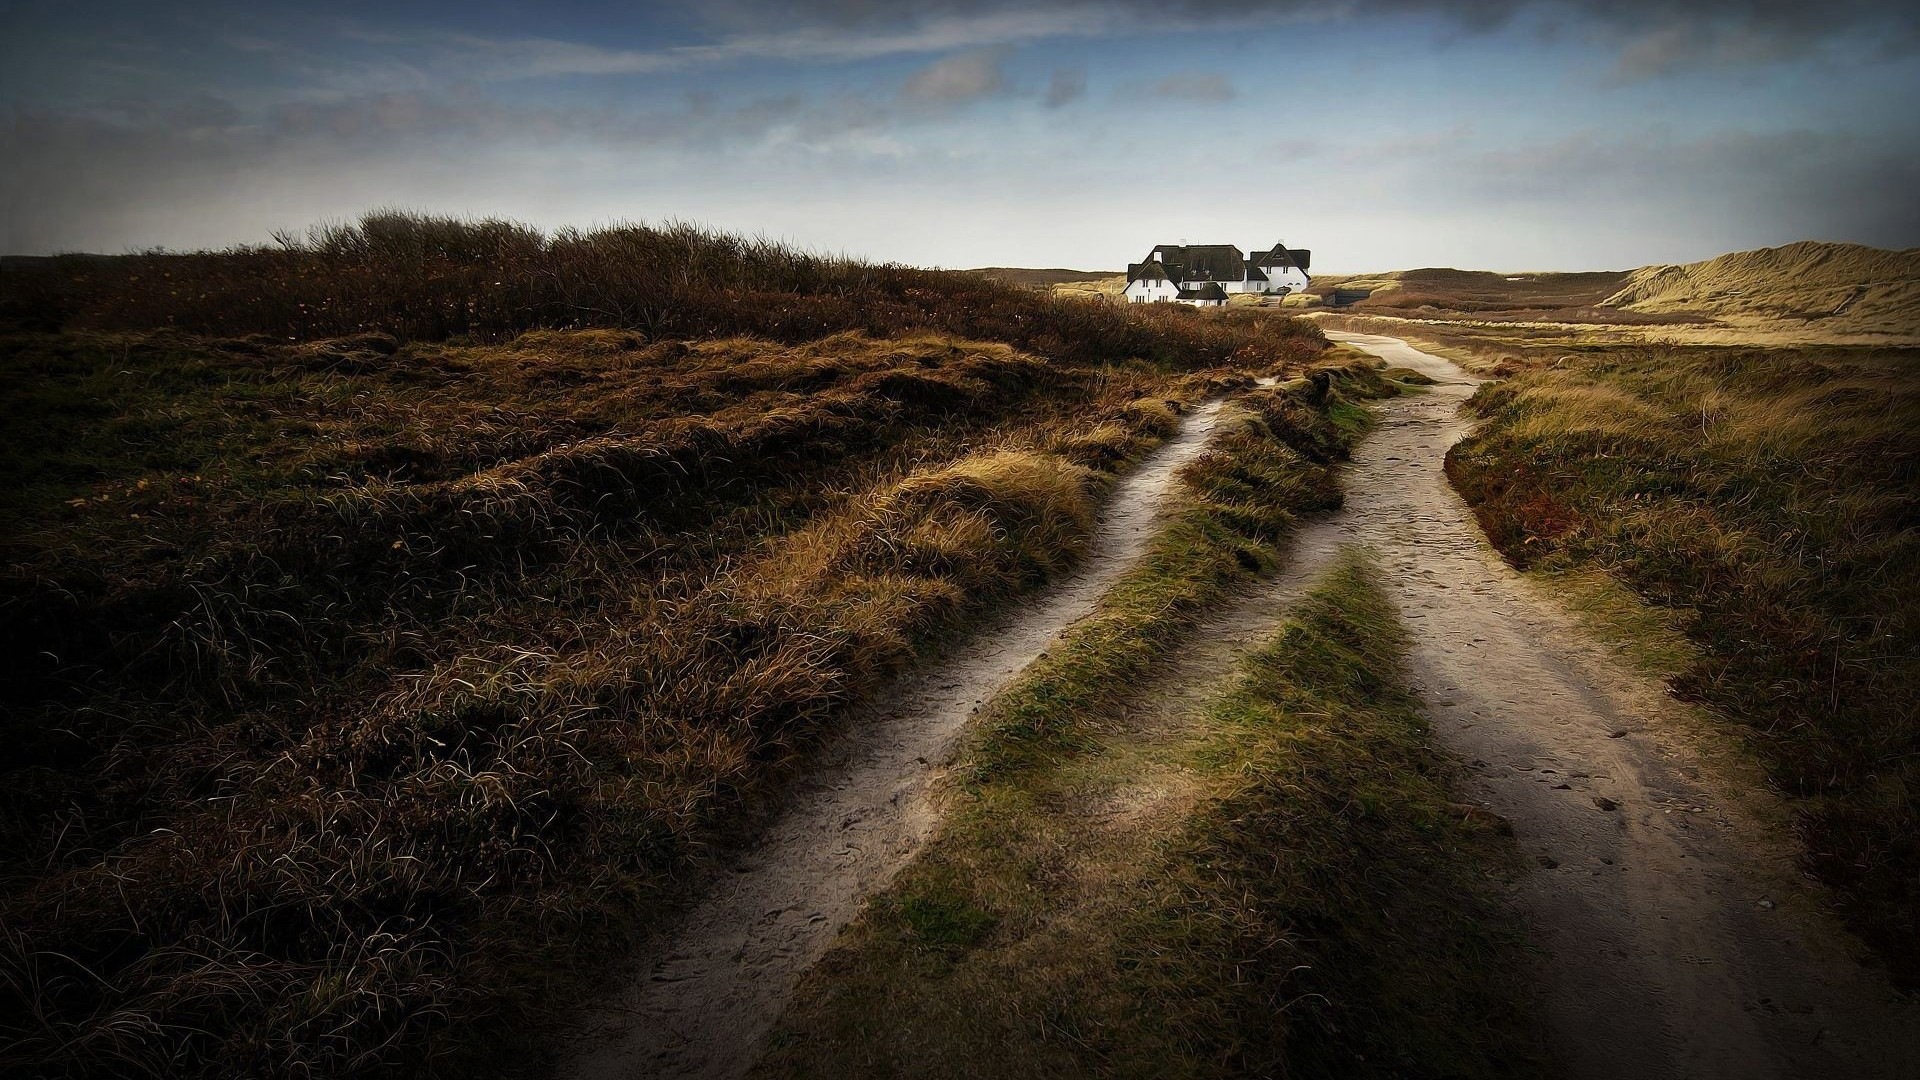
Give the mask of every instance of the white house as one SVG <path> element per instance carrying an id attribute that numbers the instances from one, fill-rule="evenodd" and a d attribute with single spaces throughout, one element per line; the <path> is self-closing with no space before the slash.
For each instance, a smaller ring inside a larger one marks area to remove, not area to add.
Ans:
<path id="1" fill-rule="evenodd" d="M 1129 303 L 1180 302 L 1202 307 L 1223 306 L 1229 294 L 1244 293 L 1281 295 L 1307 288 L 1310 250 L 1288 248 L 1277 242 L 1272 248 L 1248 257 L 1235 245 L 1158 245 L 1142 262 L 1129 265 L 1125 296 Z"/>

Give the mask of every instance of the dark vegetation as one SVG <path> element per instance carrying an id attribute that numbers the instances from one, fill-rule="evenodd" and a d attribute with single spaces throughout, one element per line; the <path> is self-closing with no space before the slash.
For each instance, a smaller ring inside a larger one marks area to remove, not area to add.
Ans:
<path id="1" fill-rule="evenodd" d="M 1182 402 L 1313 360 L 1324 342 L 1298 323 L 1075 305 L 976 277 L 830 260 L 680 227 L 541 236 L 516 226 L 379 215 L 280 249 L 60 261 L 8 272 L 0 353 L 0 454 L 14 483 L 0 493 L 0 709 L 0 1063 L 19 1075 L 326 1076 L 490 1065 L 500 1040 L 578 988 L 570 974 L 640 936 L 713 845 L 746 828 L 826 722 L 933 641 L 1070 561 L 1084 542 L 1103 481 L 1175 429 Z"/>
<path id="2" fill-rule="evenodd" d="M 1189 311 L 1124 312 L 1063 300 L 971 273 L 953 273 L 830 258 L 685 225 L 656 228 L 632 226 L 548 234 L 509 222 L 470 222 L 381 212 L 352 225 L 317 227 L 307 238 L 284 237 L 279 247 L 111 258 L 68 256 L 13 275 L 6 304 L 14 318 L 45 326 L 103 330 L 169 328 L 200 334 L 306 340 L 378 331 L 406 340 L 503 341 L 531 329 L 617 328 L 663 339 L 737 334 L 794 344 L 849 330 L 885 337 L 916 329 L 1005 343 L 1053 360 L 1097 363 L 1129 358 L 1188 368 L 1261 358 L 1263 349 L 1285 350 L 1242 320 L 1194 319 Z"/>
<path id="3" fill-rule="evenodd" d="M 1854 927 L 1886 956 L 1905 983 L 1920 981 L 1920 668 L 1920 379 L 1914 354 L 1903 350 L 1610 347 L 1567 353 L 1561 364 L 1482 389 L 1472 403 L 1489 423 L 1450 454 L 1447 469 L 1496 545 L 1518 566 L 1601 566 L 1656 604 L 1679 610 L 1700 655 L 1675 685 L 1745 726 L 1773 781 L 1798 810 L 1810 868 L 1833 886 Z"/>

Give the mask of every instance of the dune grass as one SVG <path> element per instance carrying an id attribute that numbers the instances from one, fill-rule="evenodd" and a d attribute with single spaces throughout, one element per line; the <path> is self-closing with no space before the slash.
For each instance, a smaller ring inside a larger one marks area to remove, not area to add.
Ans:
<path id="1" fill-rule="evenodd" d="M 1910 985 L 1920 974 L 1920 696 L 1920 629 L 1913 601 L 1920 589 L 1920 383 L 1912 356 L 1897 350 L 1621 348 L 1596 350 L 1482 389 L 1472 402 L 1487 425 L 1449 454 L 1448 471 L 1495 544 L 1517 565 L 1551 570 L 1598 566 L 1628 584 L 1645 600 L 1675 611 L 1695 652 L 1674 684 L 1682 694 L 1713 706 L 1744 729 L 1773 783 L 1796 808 L 1811 869 L 1834 887 L 1844 913 Z"/>
<path id="2" fill-rule="evenodd" d="M 1096 619 L 1133 633 L 1078 632 L 992 710 L 993 723 L 967 757 L 942 834 L 848 932 L 808 980 L 759 1070 L 761 1076 L 1437 1077 L 1527 1075 L 1535 1067 L 1515 929 L 1487 877 L 1511 867 L 1510 841 L 1451 798 L 1454 765 L 1434 748 L 1400 668 L 1406 637 L 1365 559 L 1350 551 L 1271 642 L 1246 659 L 1239 677 L 1175 730 L 1139 730 L 1125 719 L 1130 686 L 1152 685 L 1127 659 L 1159 617 L 1178 622 L 1195 580 L 1235 579 L 1208 566 L 1246 542 L 1202 493 L 1156 545 L 1156 558 L 1118 587 Z"/>
<path id="3" fill-rule="evenodd" d="M 1730 322 L 1756 327 L 1795 323 L 1841 333 L 1879 333 L 1911 342 L 1920 331 L 1915 308 L 1920 305 L 1920 250 L 1893 251 L 1851 244 L 1804 241 L 1779 247 L 1732 253 L 1692 264 L 1647 266 L 1635 271 L 1605 303 L 1636 312 L 1704 312 Z"/>
<path id="4" fill-rule="evenodd" d="M 987 609 L 1073 561 L 1111 476 L 1175 430 L 1187 403 L 1312 361 L 1323 344 L 1311 329 L 1110 321 L 1044 355 L 1079 329 L 1078 312 L 1006 297 L 975 277 L 835 263 L 727 238 L 659 229 L 687 258 L 670 282 L 612 257 L 638 238 L 539 237 L 501 225 L 374 219 L 283 250 L 63 261 L 49 276 L 7 283 L 11 327 L 0 339 L 0 461 L 23 482 L 1 490 L 0 685 L 0 1062 L 30 1075 L 321 1076 L 478 1069 L 647 928 L 713 846 L 748 831 L 813 740 L 844 706 Z M 562 318 L 535 296 L 486 293 L 480 279 L 548 289 L 566 267 L 614 275 L 594 287 L 680 307 L 650 323 L 619 307 Z M 1002 332 L 1001 314 L 1021 328 L 1007 338 L 954 336 L 957 322 Z"/>

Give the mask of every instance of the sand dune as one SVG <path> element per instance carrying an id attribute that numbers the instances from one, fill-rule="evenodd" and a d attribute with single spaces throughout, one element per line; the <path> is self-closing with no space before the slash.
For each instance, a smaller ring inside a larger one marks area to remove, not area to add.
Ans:
<path id="1" fill-rule="evenodd" d="M 1911 335 L 1920 330 L 1920 249 L 1893 251 L 1856 245 L 1805 241 L 1780 247 L 1739 252 L 1692 264 L 1646 266 L 1632 273 L 1625 286 L 1602 302 L 1607 306 L 1649 313 L 1698 312 L 1735 324 L 1818 323 L 1835 332 Z"/>

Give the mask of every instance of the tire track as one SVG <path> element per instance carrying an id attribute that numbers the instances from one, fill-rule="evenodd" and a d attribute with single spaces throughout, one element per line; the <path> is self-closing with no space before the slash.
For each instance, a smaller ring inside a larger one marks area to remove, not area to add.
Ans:
<path id="1" fill-rule="evenodd" d="M 587 1080 L 640 1077 L 733 1077 L 744 1073 L 798 981 L 861 907 L 925 843 L 937 821 L 927 798 L 930 784 L 974 712 L 1046 650 L 1065 628 L 1090 613 L 1109 586 L 1144 552 L 1181 467 L 1202 454 L 1224 403 L 1213 400 L 1186 417 L 1179 432 L 1115 485 L 1105 505 L 1087 558 L 1064 581 L 982 629 L 932 668 L 909 677 L 860 710 L 759 842 L 716 877 L 709 892 L 637 964 L 628 989 L 593 1022 L 561 1075 Z"/>
<path id="2" fill-rule="evenodd" d="M 1376 550 L 1393 596 L 1415 637 L 1412 666 L 1438 737 L 1473 765 L 1482 802 L 1508 819 L 1533 863 L 1515 897 L 1543 954 L 1539 978 L 1555 1074 L 1572 1077 L 1809 1078 L 1920 1077 L 1920 1012 L 1855 957 L 1860 947 L 1821 909 L 1819 893 L 1792 872 L 1792 852 L 1714 787 L 1658 685 L 1628 670 L 1494 553 L 1442 471 L 1445 453 L 1468 429 L 1459 409 L 1478 381 L 1452 364 L 1391 338 L 1329 332 L 1331 337 L 1441 380 L 1430 392 L 1387 402 L 1381 427 L 1357 449 L 1335 530 Z"/>

